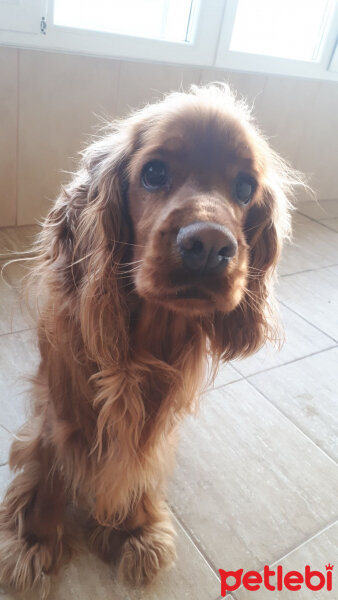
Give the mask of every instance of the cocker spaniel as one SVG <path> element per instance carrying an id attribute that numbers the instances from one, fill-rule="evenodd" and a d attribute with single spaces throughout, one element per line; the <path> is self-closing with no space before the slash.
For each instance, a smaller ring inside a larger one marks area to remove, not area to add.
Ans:
<path id="1" fill-rule="evenodd" d="M 152 580 L 160 568 L 169 566 L 175 559 L 174 531 L 165 497 L 166 480 L 172 468 L 178 424 L 193 409 L 204 378 L 207 356 L 215 371 L 219 362 L 250 355 L 273 335 L 270 316 L 271 282 L 283 239 L 289 230 L 289 194 L 298 176 L 274 153 L 253 123 L 246 105 L 236 100 L 227 85 L 193 86 L 190 93 L 174 93 L 114 124 L 104 136 L 85 149 L 80 169 L 65 187 L 47 217 L 38 241 L 38 258 L 33 275 L 40 299 L 38 333 L 41 362 L 34 380 L 32 413 L 11 446 L 10 467 L 18 472 L 9 487 L 0 510 L 0 582 L 21 591 L 43 584 L 47 590 L 48 574 L 55 573 L 71 551 L 72 530 L 71 506 L 85 515 L 86 536 L 91 548 L 116 566 L 120 578 L 138 585 Z"/>

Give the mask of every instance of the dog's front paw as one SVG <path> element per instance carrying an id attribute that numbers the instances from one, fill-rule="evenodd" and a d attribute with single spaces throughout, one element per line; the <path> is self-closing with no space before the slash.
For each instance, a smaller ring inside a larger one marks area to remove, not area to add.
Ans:
<path id="1" fill-rule="evenodd" d="M 176 556 L 174 539 L 175 533 L 170 523 L 157 523 L 152 525 L 143 527 L 131 534 L 124 543 L 122 547 L 118 568 L 118 578 L 122 582 L 137 586 L 144 585 L 151 582 L 161 569 L 169 568 L 175 560 Z"/>
<path id="2" fill-rule="evenodd" d="M 42 544 L 36 543 L 31 543 L 24 539 L 20 539 L 13 531 L 0 528 L 0 586 L 6 589 L 12 589 L 19 592 L 24 592 L 34 588 L 41 598 L 46 598 L 49 592 L 50 582 L 49 578 L 47 574 L 50 568 L 52 560 L 51 554 L 48 548 Z"/>

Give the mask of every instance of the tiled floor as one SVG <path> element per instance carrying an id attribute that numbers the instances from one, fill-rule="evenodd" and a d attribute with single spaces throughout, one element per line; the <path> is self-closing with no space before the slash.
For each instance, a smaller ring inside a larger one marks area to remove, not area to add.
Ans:
<path id="1" fill-rule="evenodd" d="M 126 590 L 117 584 L 107 566 L 91 555 L 81 555 L 65 568 L 52 586 L 51 600 L 193 600 L 216 600 L 220 598 L 219 567 L 228 570 L 261 570 L 264 565 L 282 565 L 286 571 L 295 570 L 304 571 L 305 564 L 324 572 L 327 562 L 338 565 L 338 293 L 338 200 L 321 202 L 321 207 L 312 202 L 302 203 L 294 217 L 294 245 L 286 247 L 281 264 L 278 294 L 286 341 L 281 353 L 267 347 L 251 358 L 225 366 L 217 377 L 214 390 L 206 393 L 198 418 L 189 418 L 183 426 L 175 475 L 169 487 L 169 500 L 176 520 L 178 556 L 176 567 L 168 573 L 162 574 L 154 585 L 143 591 Z M 1 279 L 0 304 L 0 486 L 3 490 L 11 477 L 6 462 L 12 433 L 23 421 L 27 384 L 24 379 L 32 370 L 37 361 L 37 353 L 27 312 L 20 311 L 15 283 L 25 267 L 18 263 L 7 268 L 4 275 L 9 287 Z M 318 600 L 338 597 L 338 582 L 336 577 L 332 592 L 303 589 L 294 594 L 287 590 L 270 592 L 262 588 L 256 592 L 240 588 L 226 597 L 235 600 L 273 599 Z M 4 263 L 7 250 L 23 253 L 35 228 L 0 230 L 0 261 Z M 5 600 L 14 600 L 14 596 L 4 594 Z"/>

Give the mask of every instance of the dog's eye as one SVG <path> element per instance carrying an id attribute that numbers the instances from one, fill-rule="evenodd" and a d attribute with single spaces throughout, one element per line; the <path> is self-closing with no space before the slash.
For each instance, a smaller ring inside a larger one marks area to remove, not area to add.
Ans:
<path id="1" fill-rule="evenodd" d="M 143 167 L 141 175 L 141 182 L 144 187 L 149 190 L 155 190 L 162 187 L 166 186 L 169 182 L 169 177 L 166 165 L 162 161 L 158 160 L 154 160 L 149 162 Z"/>
<path id="2" fill-rule="evenodd" d="M 254 179 L 249 175 L 243 174 L 239 174 L 236 179 L 234 185 L 234 196 L 238 203 L 245 205 L 249 203 L 253 196 L 256 189 L 257 185 Z"/>

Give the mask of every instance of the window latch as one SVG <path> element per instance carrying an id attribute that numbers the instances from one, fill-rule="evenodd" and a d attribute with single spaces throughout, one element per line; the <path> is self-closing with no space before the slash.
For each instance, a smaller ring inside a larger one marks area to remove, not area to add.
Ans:
<path id="1" fill-rule="evenodd" d="M 42 17 L 40 23 L 40 31 L 43 35 L 47 35 L 46 34 L 47 23 L 45 17 Z"/>

